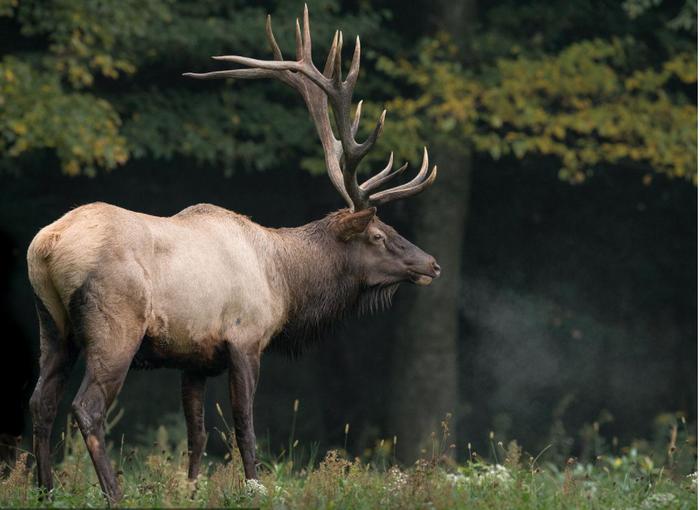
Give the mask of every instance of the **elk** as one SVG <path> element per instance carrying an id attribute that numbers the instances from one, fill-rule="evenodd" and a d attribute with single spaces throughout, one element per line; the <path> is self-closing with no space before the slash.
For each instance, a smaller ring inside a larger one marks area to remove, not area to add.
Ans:
<path id="1" fill-rule="evenodd" d="M 50 434 L 64 386 L 78 355 L 84 351 L 86 366 L 83 381 L 72 403 L 72 411 L 83 436 L 102 489 L 110 505 L 123 496 L 105 449 L 104 415 L 121 388 L 129 368 L 167 367 L 181 370 L 182 401 L 187 424 L 190 480 L 198 477 L 205 441 L 203 406 L 206 379 L 227 369 L 235 434 L 247 481 L 256 479 L 256 443 L 253 425 L 253 400 L 259 374 L 261 354 L 272 341 L 294 350 L 317 331 L 355 309 L 373 309 L 388 303 L 401 282 L 428 285 L 441 273 L 437 261 L 377 218 L 376 206 L 416 194 L 429 187 L 436 177 L 436 166 L 429 173 L 427 149 L 417 176 L 405 184 L 386 189 L 381 185 L 406 170 L 406 164 L 394 170 L 392 153 L 385 168 L 360 184 L 357 179 L 358 164 L 374 145 L 383 127 L 385 111 L 366 141 L 356 142 L 362 102 L 350 121 L 351 100 L 360 65 L 359 37 L 346 78 L 341 77 L 342 33 L 336 30 L 323 72 L 313 64 L 308 11 L 304 8 L 302 29 L 296 21 L 296 60 L 284 60 L 267 16 L 266 32 L 275 60 L 267 61 L 238 56 L 213 57 L 247 67 L 185 76 L 202 79 L 227 78 L 242 79 L 275 78 L 297 90 L 306 103 L 323 148 L 329 178 L 348 206 L 301 227 L 272 229 L 258 225 L 243 215 L 209 204 L 194 205 L 170 217 L 155 217 L 96 202 L 74 209 L 40 231 L 28 247 L 28 274 L 35 293 L 40 332 L 40 376 L 30 401 L 38 483 L 49 492 L 51 488 Z M 336 138 L 330 121 L 329 104 L 335 120 Z"/>

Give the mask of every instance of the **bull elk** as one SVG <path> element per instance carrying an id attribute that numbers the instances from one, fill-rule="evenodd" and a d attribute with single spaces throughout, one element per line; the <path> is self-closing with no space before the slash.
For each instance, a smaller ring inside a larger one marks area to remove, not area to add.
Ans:
<path id="1" fill-rule="evenodd" d="M 133 212 L 99 202 L 74 209 L 36 234 L 28 250 L 28 274 L 35 293 L 40 332 L 40 375 L 30 402 L 38 483 L 48 491 L 52 486 L 50 434 L 67 378 L 81 350 L 85 352 L 86 370 L 71 407 L 94 465 L 102 489 L 111 504 L 123 496 L 105 449 L 104 415 L 121 388 L 129 368 L 166 367 L 182 370 L 182 401 L 187 424 L 190 480 L 197 477 L 205 443 L 203 407 L 206 378 L 228 369 L 235 434 L 247 480 L 256 479 L 255 436 L 253 426 L 253 399 L 258 379 L 261 354 L 271 341 L 295 349 L 305 338 L 353 310 L 387 305 L 401 281 L 426 286 L 441 273 L 438 262 L 377 218 L 377 205 L 418 194 L 436 179 L 437 167 L 428 172 L 427 150 L 417 176 L 405 184 L 382 190 L 381 185 L 406 170 L 406 164 L 394 170 L 392 155 L 382 170 L 360 184 L 357 179 L 358 165 L 382 133 L 385 111 L 366 141 L 356 141 L 362 101 L 350 121 L 352 95 L 360 68 L 360 42 L 358 37 L 346 79 L 341 78 L 342 32 L 336 31 L 322 72 L 313 64 L 308 9 L 304 7 L 302 27 L 296 22 L 296 60 L 284 60 L 267 16 L 266 33 L 275 60 L 267 61 L 238 56 L 213 57 L 247 67 L 185 76 L 201 79 L 229 78 L 240 79 L 276 78 L 302 94 L 323 147 L 329 178 L 348 206 L 301 227 L 273 229 L 260 226 L 246 217 L 213 205 L 197 204 L 167 218 Z M 333 111 L 338 138 L 333 134 L 328 105 Z"/>

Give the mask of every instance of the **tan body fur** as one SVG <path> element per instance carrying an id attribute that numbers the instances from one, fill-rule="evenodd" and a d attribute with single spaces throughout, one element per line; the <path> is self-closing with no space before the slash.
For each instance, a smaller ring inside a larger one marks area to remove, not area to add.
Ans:
<path id="1" fill-rule="evenodd" d="M 128 300 L 139 316 L 143 316 L 143 334 L 152 339 L 158 352 L 165 357 L 201 358 L 203 363 L 211 359 L 213 350 L 220 341 L 235 342 L 241 349 L 262 351 L 272 335 L 282 329 L 287 313 L 285 282 L 273 264 L 266 263 L 265 252 L 271 249 L 270 238 L 280 235 L 254 223 L 245 217 L 215 206 L 201 205 L 191 207 L 172 217 L 164 218 L 136 213 L 106 204 L 96 203 L 77 208 L 43 229 L 37 234 L 28 251 L 29 276 L 36 294 L 44 302 L 64 338 L 70 329 L 68 314 L 71 296 L 87 279 L 119 281 L 125 296 L 103 296 L 111 300 Z"/>

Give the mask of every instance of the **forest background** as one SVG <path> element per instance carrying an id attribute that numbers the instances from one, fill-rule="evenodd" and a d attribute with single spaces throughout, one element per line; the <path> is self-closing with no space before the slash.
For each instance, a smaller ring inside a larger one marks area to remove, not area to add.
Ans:
<path id="1" fill-rule="evenodd" d="M 459 457 L 465 456 L 467 443 L 486 451 L 491 431 L 497 440 L 517 439 L 528 451 L 544 453 L 552 461 L 594 454 L 599 437 L 614 445 L 657 441 L 683 416 L 694 432 L 697 420 L 697 2 L 664 0 L 444 1 L 319 1 L 309 3 L 318 62 L 336 27 L 363 40 L 363 65 L 355 99 L 365 99 L 365 133 L 383 106 L 389 110 L 384 136 L 368 168 L 378 168 L 389 149 L 416 166 L 424 144 L 441 170 L 436 184 L 419 198 L 386 206 L 380 216 L 438 258 L 444 275 L 428 289 L 401 288 L 391 311 L 351 321 L 297 361 L 272 353 L 264 357 L 256 405 L 257 436 L 273 452 L 286 446 L 295 399 L 300 401 L 295 434 L 305 444 L 318 443 L 320 450 L 342 445 L 358 456 L 396 435 L 399 459 L 414 459 L 449 412 Z M 293 20 L 303 7 L 294 2 L 135 0 L 0 0 L 0 230 L 2 234 L 2 311 L 6 334 L 0 369 L 4 433 L 29 435 L 26 403 L 37 374 L 38 333 L 24 255 L 34 233 L 73 207 L 99 200 L 151 214 L 168 215 L 203 201 L 236 210 L 267 226 L 299 226 L 343 205 L 325 174 L 320 146 L 301 100 L 279 83 L 198 82 L 180 77 L 183 72 L 222 69 L 209 55 L 238 54 L 269 58 L 263 30 L 265 14 L 270 11 L 282 50 L 293 51 Z M 174 441 L 184 436 L 177 372 L 131 372 L 118 402 L 125 412 L 111 433 L 131 444 L 149 443 L 158 427 L 166 427 Z M 223 378 L 208 387 L 207 426 L 218 424 L 214 403 L 228 401 Z M 221 453 L 225 446 L 211 433 L 208 449 Z M 69 393 L 76 391 L 81 376 L 76 370 Z"/>

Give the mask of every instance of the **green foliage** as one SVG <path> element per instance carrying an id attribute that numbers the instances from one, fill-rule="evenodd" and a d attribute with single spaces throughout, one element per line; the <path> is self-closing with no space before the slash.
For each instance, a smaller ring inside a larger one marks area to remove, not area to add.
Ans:
<path id="1" fill-rule="evenodd" d="M 181 77 L 182 72 L 211 68 L 210 55 L 234 53 L 269 57 L 264 34 L 264 8 L 242 2 L 156 0 L 152 2 L 109 0 L 97 2 L 82 0 L 59 0 L 55 2 L 0 0 L 0 14 L 9 30 L 14 30 L 17 43 L 5 50 L 0 75 L 0 156 L 9 161 L 35 149 L 54 149 L 66 174 L 94 173 L 98 167 L 110 169 L 132 158 L 172 159 L 181 156 L 203 164 L 220 165 L 228 172 L 239 166 L 263 170 L 319 151 L 301 100 L 278 83 L 234 84 L 227 80 L 214 83 L 193 82 Z M 355 13 L 340 15 L 336 0 L 312 1 L 314 36 L 319 35 L 317 47 L 321 53 L 335 25 L 364 35 L 376 32 L 382 15 L 366 7 Z M 272 8 L 278 40 L 287 52 L 293 47 L 293 21 L 302 5 L 283 4 Z"/>
<path id="2" fill-rule="evenodd" d="M 320 55 L 335 25 L 372 41 L 371 48 L 392 57 L 378 57 L 367 50 L 360 86 L 386 96 L 390 114 L 381 146 L 386 150 L 375 152 L 373 166 L 390 150 L 414 161 L 427 140 L 455 150 L 472 147 L 493 157 L 547 157 L 559 161 L 561 178 L 578 183 L 593 171 L 611 166 L 634 167 L 675 177 L 697 182 L 697 108 L 692 96 L 697 84 L 696 52 L 685 33 L 692 30 L 696 2 L 688 1 L 673 13 L 662 0 L 628 0 L 620 8 L 606 12 L 598 38 L 565 39 L 586 13 L 576 4 L 563 5 L 561 19 L 550 19 L 557 9 L 502 1 L 483 15 L 493 27 L 476 35 L 469 52 L 475 56 L 470 63 L 444 33 L 416 44 L 403 45 L 398 34 L 380 30 L 380 21 L 389 15 L 365 5 L 356 13 L 341 12 L 336 0 L 321 0 L 311 5 L 316 48 Z M 277 83 L 244 84 L 188 82 L 179 76 L 185 70 L 207 70 L 209 55 L 233 52 L 268 57 L 263 30 L 264 9 L 244 2 L 155 0 L 151 2 L 63 0 L 53 2 L 1 0 L 0 15 L 12 22 L 20 44 L 6 50 L 0 74 L 0 155 L 12 160 L 33 149 L 54 149 L 67 174 L 114 168 L 131 158 L 184 159 L 222 167 L 228 173 L 240 167 L 264 170 L 296 159 L 311 172 L 324 172 L 319 148 L 300 99 Z M 272 7 L 278 38 L 287 55 L 293 46 L 292 18 L 299 13 L 289 2 Z M 381 108 L 367 104 L 363 129 L 370 130 Z M 531 36 L 520 32 L 519 25 L 545 23 Z M 656 43 L 646 41 L 652 26 Z M 394 59 L 402 45 L 406 56 Z"/>
<path id="3" fill-rule="evenodd" d="M 133 74 L 136 68 L 133 56 L 133 42 L 147 33 L 149 25 L 167 19 L 167 2 L 156 1 L 143 3 L 136 0 L 128 0 L 120 2 L 77 2 L 69 0 L 59 0 L 54 2 L 21 2 L 17 12 L 17 20 L 21 23 L 23 36 L 46 36 L 49 42 L 48 53 L 43 60 L 46 68 L 61 75 L 75 88 L 80 88 L 92 86 L 97 75 L 117 80 L 121 74 Z"/>
<path id="4" fill-rule="evenodd" d="M 429 136 L 458 147 L 471 142 L 476 150 L 490 154 L 495 159 L 510 155 L 519 158 L 531 155 L 556 157 L 562 166 L 560 176 L 572 182 L 581 182 L 592 170 L 612 165 L 632 166 L 697 182 L 697 107 L 683 90 L 693 90 L 697 83 L 697 67 L 695 55 L 686 52 L 673 55 L 656 68 L 651 66 L 638 68 L 633 65 L 640 48 L 633 39 L 590 40 L 573 44 L 554 55 L 520 56 L 499 59 L 494 68 L 478 76 L 464 70 L 455 60 L 456 49 L 445 35 L 422 43 L 417 61 L 380 59 L 379 66 L 391 77 L 409 82 L 420 92 L 414 99 L 398 98 L 390 102 L 390 111 L 399 113 L 400 119 L 387 138 L 410 146 Z"/>
<path id="5" fill-rule="evenodd" d="M 674 30 L 686 30 L 697 34 L 697 0 L 685 0 L 680 10 L 676 16 L 667 22 L 667 26 Z M 664 0 L 624 0 L 622 6 L 630 18 L 634 19 L 639 17 L 656 8 L 662 4 Z"/>
<path id="6" fill-rule="evenodd" d="M 55 149 L 65 172 L 71 175 L 79 173 L 81 168 L 93 173 L 96 167 L 112 168 L 127 161 L 126 139 L 119 132 L 120 118 L 110 103 L 91 94 L 76 92 L 67 92 L 62 89 L 58 77 L 50 73 L 38 70 L 12 57 L 7 57 L 0 62 L 0 153 L 16 157 L 27 151 L 38 149 Z"/>

